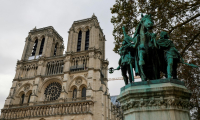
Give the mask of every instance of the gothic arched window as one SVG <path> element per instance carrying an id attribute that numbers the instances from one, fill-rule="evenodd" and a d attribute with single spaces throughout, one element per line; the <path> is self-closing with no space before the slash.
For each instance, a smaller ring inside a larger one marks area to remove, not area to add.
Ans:
<path id="1" fill-rule="evenodd" d="M 86 97 L 86 88 L 84 86 L 82 89 L 82 96 L 80 97 Z"/>
<path id="2" fill-rule="evenodd" d="M 85 50 L 88 50 L 89 46 L 89 31 L 88 29 L 86 33 L 85 44 Z"/>
<path id="3" fill-rule="evenodd" d="M 28 102 L 29 104 L 30 100 L 32 94 L 31 92 L 28 98 Z"/>
<path id="4" fill-rule="evenodd" d="M 34 45 L 33 44 L 32 54 L 30 55 L 35 56 L 36 51 L 38 42 L 38 39 L 36 39 Z"/>
<path id="5" fill-rule="evenodd" d="M 45 41 L 45 38 L 43 38 L 40 46 L 39 55 L 42 55 L 44 45 Z"/>
<path id="6" fill-rule="evenodd" d="M 77 48 L 77 52 L 81 50 L 81 43 L 82 35 L 82 31 L 79 31 L 78 36 Z"/>
<path id="7" fill-rule="evenodd" d="M 58 45 L 58 43 L 56 43 L 54 50 L 54 56 L 56 56 L 57 49 Z"/>
<path id="8" fill-rule="evenodd" d="M 21 99 L 21 105 L 22 103 L 23 105 L 24 101 L 25 94 L 22 94 Z"/>
<path id="9" fill-rule="evenodd" d="M 73 91 L 73 98 L 77 98 L 77 90 L 76 87 Z"/>

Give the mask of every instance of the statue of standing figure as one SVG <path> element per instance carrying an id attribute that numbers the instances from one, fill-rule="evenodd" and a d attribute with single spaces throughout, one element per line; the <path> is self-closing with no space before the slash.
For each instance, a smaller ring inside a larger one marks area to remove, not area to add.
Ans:
<path id="1" fill-rule="evenodd" d="M 153 22 L 151 19 L 151 15 L 147 15 L 143 16 L 142 14 L 142 18 L 136 29 L 135 33 L 133 37 L 133 38 L 127 35 L 125 31 L 125 27 L 122 27 L 123 31 L 124 37 L 122 44 L 122 46 L 119 50 L 120 56 L 119 63 L 118 61 L 119 65 L 117 69 L 111 68 L 110 69 L 110 73 L 113 73 L 113 70 L 117 70 L 121 69 L 124 80 L 126 85 L 128 84 L 128 79 L 130 83 L 134 82 L 134 78 L 133 69 L 135 70 L 135 74 L 140 76 L 142 80 L 142 81 L 160 79 L 160 72 L 166 73 L 165 74 L 167 78 L 172 78 L 177 79 L 177 64 L 181 62 L 182 63 L 189 65 L 193 67 L 198 67 L 198 66 L 191 64 L 189 64 L 185 63 L 178 51 L 171 40 L 169 40 L 169 36 L 167 32 L 162 31 L 160 34 L 160 39 L 156 40 L 156 34 L 149 31 L 153 28 Z M 128 71 L 129 77 L 130 78 L 128 78 L 127 73 Z"/>
<path id="2" fill-rule="evenodd" d="M 160 39 L 157 40 L 156 43 L 159 49 L 160 50 L 164 52 L 164 58 L 166 63 L 167 64 L 163 63 L 164 65 L 162 66 L 164 66 L 162 71 L 165 73 L 167 78 L 170 78 L 177 79 L 177 65 L 178 63 L 182 63 L 193 67 L 198 67 L 198 66 L 191 64 L 185 63 L 177 49 L 176 50 L 174 43 L 173 45 L 173 41 L 169 40 L 169 36 L 167 32 L 163 31 L 161 31 L 160 35 Z M 161 55 L 160 57 L 162 57 Z M 160 60 L 162 60 L 161 58 Z M 162 61 L 161 62 L 162 64 Z"/>
<path id="3" fill-rule="evenodd" d="M 175 47 L 172 41 L 170 39 L 169 41 L 169 36 L 167 32 L 162 31 L 160 34 L 160 39 L 156 41 L 156 42 L 158 46 L 161 51 L 164 51 L 164 58 L 167 64 L 167 69 L 164 66 L 165 70 L 163 70 L 166 75 L 167 78 L 172 78 L 172 75 L 174 79 L 177 79 L 177 70 L 176 72 L 177 65 L 180 61 L 180 55 L 178 51 Z M 167 70 L 167 72 L 165 71 Z"/>
<path id="4" fill-rule="evenodd" d="M 135 61 L 134 56 L 132 53 L 134 51 L 135 45 L 130 42 L 134 39 L 132 38 L 126 34 L 124 25 L 122 28 L 123 29 L 124 39 L 122 43 L 122 45 L 119 50 L 120 58 L 118 64 L 120 65 L 114 70 L 119 70 L 121 69 L 122 74 L 124 81 L 126 85 L 128 84 L 128 80 L 129 78 L 129 83 L 135 82 L 134 81 L 134 73 L 133 75 L 134 61 Z M 129 76 L 128 78 L 127 73 L 128 71 Z"/>

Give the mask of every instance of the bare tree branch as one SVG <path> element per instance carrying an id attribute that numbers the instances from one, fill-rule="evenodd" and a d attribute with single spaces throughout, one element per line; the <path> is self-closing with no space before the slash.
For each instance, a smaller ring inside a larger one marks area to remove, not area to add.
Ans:
<path id="1" fill-rule="evenodd" d="M 195 39 L 200 35 L 200 32 L 196 34 L 189 42 L 185 47 L 181 53 L 181 57 L 189 47 L 193 44 Z"/>
<path id="2" fill-rule="evenodd" d="M 172 27 L 172 29 L 168 32 L 169 34 L 175 29 L 182 26 L 183 25 L 187 24 L 187 23 L 196 18 L 200 16 L 200 13 L 197 14 L 184 22 L 180 24 L 175 25 L 177 26 Z"/>

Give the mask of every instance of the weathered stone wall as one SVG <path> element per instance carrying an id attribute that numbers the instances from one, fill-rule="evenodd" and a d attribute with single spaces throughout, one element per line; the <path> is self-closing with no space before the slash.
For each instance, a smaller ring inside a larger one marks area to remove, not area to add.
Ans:
<path id="1" fill-rule="evenodd" d="M 47 27 L 39 29 L 34 28 L 34 29 L 30 31 L 28 37 L 26 38 L 25 45 L 21 60 L 29 60 L 29 57 L 31 57 L 32 50 L 36 39 L 37 40 L 38 40 L 37 48 L 36 49 L 36 53 L 34 57 L 33 55 L 33 59 L 38 57 L 40 48 L 41 46 L 41 42 L 44 37 L 45 41 L 43 49 L 42 56 L 46 57 L 50 57 L 53 56 L 54 48 L 55 48 L 55 44 L 58 43 L 57 56 L 62 55 L 63 55 L 64 46 L 63 43 L 63 38 L 56 32 L 54 28 L 50 26 L 51 27 Z"/>
<path id="2" fill-rule="evenodd" d="M 105 58 L 105 37 L 97 19 L 94 15 L 90 18 L 74 22 L 69 32 L 67 51 L 65 55 L 63 55 L 64 46 L 62 38 L 52 27 L 48 27 L 39 29 L 34 29 L 29 32 L 29 36 L 26 38 L 26 42 L 21 60 L 17 62 L 16 74 L 13 80 L 13 83 L 1 114 L 1 119 L 27 119 L 34 120 L 38 119 L 45 120 L 118 120 L 117 114 L 112 109 L 109 93 L 107 86 L 107 76 L 108 62 Z M 77 47 L 78 33 L 81 29 L 82 32 L 81 51 L 77 53 Z M 34 58 L 30 60 L 28 60 L 31 55 L 34 43 L 37 38 L 38 40 L 38 44 Z M 89 49 L 85 51 L 85 38 L 87 29 L 90 31 L 89 38 Z M 45 41 L 42 56 L 38 57 L 41 41 L 45 37 Z M 82 98 L 82 89 L 86 87 L 86 96 Z M 56 43 L 58 43 L 58 48 L 56 52 L 56 56 L 53 55 Z M 77 91 L 77 96 L 73 99 L 73 92 L 76 87 Z M 55 85 L 50 89 L 46 89 L 51 85 Z M 25 97 L 23 99 L 22 97 L 24 93 Z M 49 92 L 55 96 L 51 96 Z M 50 97 L 54 99 L 56 100 L 51 100 Z"/>

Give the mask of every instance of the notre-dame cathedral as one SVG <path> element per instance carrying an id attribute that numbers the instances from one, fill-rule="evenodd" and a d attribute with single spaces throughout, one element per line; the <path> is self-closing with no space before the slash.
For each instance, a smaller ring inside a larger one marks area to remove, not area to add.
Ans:
<path id="1" fill-rule="evenodd" d="M 67 49 L 64 54 L 64 48 L 63 39 L 53 27 L 35 28 L 29 32 L 28 36 L 26 39 L 24 48 L 21 60 L 17 61 L 16 71 L 9 94 L 5 102 L 4 108 L 1 111 L 1 120 L 75 120 L 118 120 L 122 119 L 118 112 L 121 112 L 117 106 L 111 103 L 108 86 L 107 71 L 109 62 L 105 58 L 105 37 L 96 16 L 94 14 L 91 18 L 75 21 L 73 23 L 69 31 Z"/>

